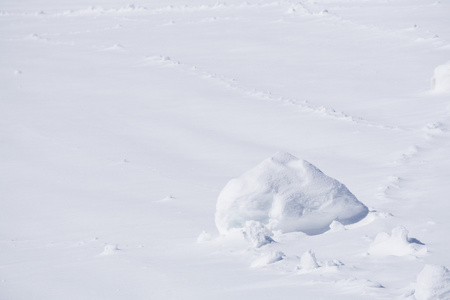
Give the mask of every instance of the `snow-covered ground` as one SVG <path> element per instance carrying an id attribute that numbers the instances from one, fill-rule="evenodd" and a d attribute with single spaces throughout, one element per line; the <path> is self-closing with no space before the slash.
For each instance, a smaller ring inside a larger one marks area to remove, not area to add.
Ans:
<path id="1" fill-rule="evenodd" d="M 450 0 L 323 0 L 295 1 L 285 0 L 215 1 L 201 0 L 129 1 L 121 0 L 41 1 L 13 0 L 0 2 L 0 299 L 396 299 L 449 299 L 450 221 Z M 352 224 L 331 223 L 329 231 L 313 235 L 297 232 L 272 232 L 265 243 L 258 243 L 263 225 L 250 222 L 247 227 L 221 236 L 215 225 L 216 201 L 225 185 L 279 151 L 285 151 L 314 165 L 328 176 L 344 184 L 370 211 L 363 220 Z"/>

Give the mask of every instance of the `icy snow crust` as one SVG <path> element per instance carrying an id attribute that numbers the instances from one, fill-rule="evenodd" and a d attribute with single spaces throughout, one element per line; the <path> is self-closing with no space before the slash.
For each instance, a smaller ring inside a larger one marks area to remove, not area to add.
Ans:
<path id="1" fill-rule="evenodd" d="M 314 166 L 306 161 L 299 159 L 288 153 L 280 152 L 261 163 L 238 178 L 230 180 L 220 194 L 217 202 L 216 215 L 216 226 L 223 235 L 233 228 L 244 228 L 247 221 L 259 221 L 269 229 L 284 232 L 300 231 L 311 235 L 323 233 L 329 229 L 332 222 L 337 221 L 345 225 L 354 223 L 359 221 L 367 215 L 368 211 L 367 207 L 356 199 L 354 195 L 340 182 L 327 176 Z"/>

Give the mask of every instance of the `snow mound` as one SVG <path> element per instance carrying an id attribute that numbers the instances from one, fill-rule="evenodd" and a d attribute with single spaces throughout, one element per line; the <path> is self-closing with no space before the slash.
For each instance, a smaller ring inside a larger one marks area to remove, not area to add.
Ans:
<path id="1" fill-rule="evenodd" d="M 418 300 L 445 299 L 450 299 L 450 271 L 446 267 L 437 265 L 425 265 L 424 269 L 420 272 L 417 278 L 417 283 L 415 293 L 415 298 Z"/>
<path id="2" fill-rule="evenodd" d="M 285 255 L 283 252 L 279 251 L 274 251 L 272 252 L 263 254 L 251 264 L 251 267 L 263 267 L 268 265 L 280 261 L 284 259 Z"/>
<path id="3" fill-rule="evenodd" d="M 288 153 L 280 152 L 265 160 L 254 168 L 248 171 L 238 178 L 230 180 L 220 194 L 217 202 L 215 219 L 217 228 L 221 234 L 225 234 L 234 228 L 244 228 L 248 221 L 258 221 L 270 230 L 278 230 L 282 232 L 289 232 L 300 231 L 310 235 L 320 234 L 328 230 L 331 223 L 336 220 L 345 225 L 357 222 L 364 218 L 368 212 L 368 208 L 360 202 L 356 198 L 343 184 L 334 179 L 327 176 L 314 166 L 306 161 L 297 158 Z"/>
<path id="4" fill-rule="evenodd" d="M 393 229 L 391 235 L 387 234 L 389 233 L 382 232 L 377 235 L 374 241 L 370 246 L 369 253 L 375 255 L 391 255 L 395 256 L 416 255 L 422 255 L 426 254 L 427 250 L 426 246 L 422 243 L 416 239 L 408 237 L 408 232 L 403 226 L 398 226 Z"/>
<path id="5" fill-rule="evenodd" d="M 449 92 L 450 90 L 450 61 L 445 64 L 437 66 L 434 70 L 434 75 L 431 80 L 431 87 L 433 91 L 438 92 Z"/>
<path id="6" fill-rule="evenodd" d="M 117 245 L 107 244 L 104 246 L 104 250 L 101 254 L 101 255 L 106 256 L 115 254 L 116 252 L 120 250 Z"/>
<path id="7" fill-rule="evenodd" d="M 315 269 L 319 268 L 319 265 L 316 258 L 314 253 L 310 250 L 308 250 L 301 256 L 300 265 L 300 269 L 303 271 L 311 271 Z"/>
<path id="8" fill-rule="evenodd" d="M 197 239 L 197 243 L 201 243 L 208 242 L 212 240 L 212 235 L 205 231 L 202 231 L 200 235 L 199 235 Z"/>
<path id="9" fill-rule="evenodd" d="M 114 44 L 113 46 L 105 48 L 103 51 L 123 51 L 124 49 L 124 47 L 120 44 Z M 126 162 L 126 161 L 127 160 L 123 161 Z"/>
<path id="10" fill-rule="evenodd" d="M 267 244 L 274 242 L 275 241 L 271 238 L 272 232 L 267 229 L 263 224 L 257 221 L 247 221 L 244 229 L 243 230 L 244 237 L 254 245 L 254 247 L 259 248 Z"/>
<path id="11" fill-rule="evenodd" d="M 330 230 L 328 231 L 333 232 L 337 232 L 346 230 L 345 226 L 341 223 L 335 220 L 329 225 Z"/>

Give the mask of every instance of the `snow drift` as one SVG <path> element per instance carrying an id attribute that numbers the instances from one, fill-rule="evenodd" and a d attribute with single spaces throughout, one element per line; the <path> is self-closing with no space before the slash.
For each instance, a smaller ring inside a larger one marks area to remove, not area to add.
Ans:
<path id="1" fill-rule="evenodd" d="M 345 225 L 357 222 L 366 216 L 368 212 L 367 207 L 356 199 L 354 195 L 341 183 L 334 179 L 327 176 L 314 166 L 306 161 L 297 158 L 288 153 L 280 152 L 267 159 L 238 178 L 232 179 L 224 188 L 219 196 L 216 209 L 216 225 L 221 234 L 225 234 L 232 228 L 245 228 L 247 221 L 257 221 L 264 225 L 270 230 L 278 230 L 282 232 L 300 231 L 310 235 L 319 234 L 328 230 L 331 223 L 336 220 Z"/>

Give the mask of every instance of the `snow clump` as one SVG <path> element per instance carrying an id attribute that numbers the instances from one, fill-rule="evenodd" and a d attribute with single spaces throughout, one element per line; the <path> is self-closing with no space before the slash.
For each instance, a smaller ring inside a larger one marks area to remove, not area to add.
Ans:
<path id="1" fill-rule="evenodd" d="M 418 300 L 450 299 L 450 272 L 445 266 L 433 265 L 425 265 L 424 269 L 420 272 L 417 278 L 417 282 L 414 297 Z"/>
<path id="2" fill-rule="evenodd" d="M 345 225 L 358 222 L 368 214 L 368 208 L 363 204 L 340 182 L 327 176 L 314 166 L 306 161 L 297 158 L 288 153 L 280 152 L 267 159 L 238 178 L 230 180 L 220 194 L 217 202 L 215 220 L 217 228 L 221 234 L 226 234 L 233 228 L 244 228 L 248 225 L 247 221 L 257 221 L 271 231 L 289 232 L 300 231 L 310 235 L 320 234 L 328 230 L 331 223 L 335 220 Z"/>
<path id="3" fill-rule="evenodd" d="M 388 233 L 382 232 L 377 235 L 374 241 L 370 246 L 369 253 L 375 255 L 382 255 L 380 256 L 389 255 L 397 256 L 414 255 L 422 255 L 426 254 L 427 250 L 426 246 L 422 243 L 416 239 L 408 237 L 408 232 L 403 226 L 399 226 L 392 229 L 392 233 L 390 236 Z"/>
<path id="4" fill-rule="evenodd" d="M 259 248 L 267 244 L 274 242 L 275 241 L 271 238 L 272 232 L 267 229 L 263 224 L 257 221 L 247 221 L 244 229 L 243 230 L 244 237 L 254 245 L 254 247 Z"/>
<path id="5" fill-rule="evenodd" d="M 201 243 L 208 242 L 212 240 L 212 235 L 205 231 L 202 231 L 200 235 L 199 235 L 197 239 L 197 243 Z"/>
<path id="6" fill-rule="evenodd" d="M 331 232 L 335 232 L 342 231 L 346 230 L 345 226 L 341 223 L 335 220 L 329 225 L 330 231 Z"/>
<path id="7" fill-rule="evenodd" d="M 100 254 L 104 256 L 116 254 L 115 253 L 120 250 L 117 245 L 107 244 L 104 247 L 104 251 Z"/>
<path id="8" fill-rule="evenodd" d="M 310 250 L 308 250 L 301 256 L 300 265 L 300 269 L 306 271 L 311 271 L 315 269 L 319 268 L 319 265 L 316 258 L 314 253 Z"/>
<path id="9" fill-rule="evenodd" d="M 434 75 L 431 80 L 431 87 L 433 91 L 438 92 L 449 92 L 450 90 L 450 61 L 445 64 L 437 66 L 434 70 Z"/>

